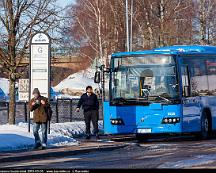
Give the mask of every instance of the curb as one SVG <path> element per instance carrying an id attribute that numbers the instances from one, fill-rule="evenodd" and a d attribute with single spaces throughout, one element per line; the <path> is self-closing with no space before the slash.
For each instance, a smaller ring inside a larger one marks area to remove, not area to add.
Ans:
<path id="1" fill-rule="evenodd" d="M 11 162 L 23 161 L 30 160 L 45 158 L 56 157 L 56 158 L 59 157 L 75 155 L 79 154 L 83 154 L 95 151 L 109 151 L 117 149 L 123 148 L 128 145 L 126 144 L 123 144 L 119 145 L 115 145 L 101 146 L 81 149 L 69 150 L 68 151 L 66 147 L 65 149 L 67 150 L 63 151 L 55 151 L 44 153 L 36 153 L 32 155 L 28 155 L 16 156 L 11 156 L 3 158 L 0 158 L 0 163 Z M 68 149 L 70 149 L 69 147 Z"/>

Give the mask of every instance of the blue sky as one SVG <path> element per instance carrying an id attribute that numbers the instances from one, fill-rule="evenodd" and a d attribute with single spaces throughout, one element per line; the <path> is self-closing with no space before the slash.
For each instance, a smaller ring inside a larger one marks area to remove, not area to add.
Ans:
<path id="1" fill-rule="evenodd" d="M 64 7 L 72 3 L 74 3 L 75 0 L 57 0 L 58 5 L 62 6 L 63 7 Z"/>

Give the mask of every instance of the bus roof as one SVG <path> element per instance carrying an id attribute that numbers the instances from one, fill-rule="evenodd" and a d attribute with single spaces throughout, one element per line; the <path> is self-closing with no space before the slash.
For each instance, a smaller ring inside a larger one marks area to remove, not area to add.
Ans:
<path id="1" fill-rule="evenodd" d="M 204 45 L 205 46 L 199 45 L 175 45 L 173 46 L 168 46 L 159 48 L 151 49 L 153 50 L 148 50 L 132 52 L 120 52 L 112 54 L 113 57 L 120 57 L 125 56 L 138 55 L 155 54 L 174 55 L 178 55 L 182 54 L 186 55 L 195 54 L 216 54 L 216 46 L 212 46 Z"/>

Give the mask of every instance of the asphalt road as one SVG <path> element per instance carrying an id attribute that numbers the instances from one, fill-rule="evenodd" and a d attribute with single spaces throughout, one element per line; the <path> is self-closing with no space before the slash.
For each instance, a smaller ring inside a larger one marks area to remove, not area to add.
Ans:
<path id="1" fill-rule="evenodd" d="M 154 140 L 149 142 L 141 143 L 136 143 L 135 141 L 127 142 L 127 146 L 123 148 L 110 151 L 103 151 L 91 152 L 87 154 L 81 154 L 64 157 L 52 158 L 42 158 L 39 160 L 34 160 L 22 161 L 10 163 L 0 163 L 1 168 L 29 169 L 66 169 L 64 168 L 73 169 L 88 169 L 103 168 L 107 169 L 122 168 L 132 169 L 143 168 L 216 168 L 216 139 L 200 141 L 193 139 L 173 139 L 171 140 Z"/>

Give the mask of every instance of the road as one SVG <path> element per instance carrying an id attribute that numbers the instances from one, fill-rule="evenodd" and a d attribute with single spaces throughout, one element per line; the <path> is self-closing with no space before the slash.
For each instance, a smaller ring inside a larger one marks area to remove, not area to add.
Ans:
<path id="1" fill-rule="evenodd" d="M 127 168 L 131 169 L 136 168 L 216 168 L 216 139 L 201 141 L 190 139 L 175 139 L 170 141 L 163 140 L 146 142 L 145 143 L 127 142 L 127 146 L 123 148 L 110 151 L 101 151 L 91 152 L 87 154 L 83 154 L 73 155 L 65 157 L 51 158 L 42 158 L 39 160 L 34 160 L 22 161 L 10 163 L 0 163 L 1 168 L 31 169 L 53 169 L 57 168 L 62 169 L 68 168 L 69 169 L 83 169 L 106 168 Z"/>

